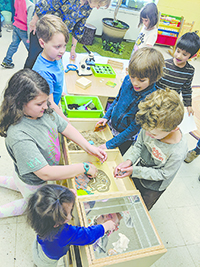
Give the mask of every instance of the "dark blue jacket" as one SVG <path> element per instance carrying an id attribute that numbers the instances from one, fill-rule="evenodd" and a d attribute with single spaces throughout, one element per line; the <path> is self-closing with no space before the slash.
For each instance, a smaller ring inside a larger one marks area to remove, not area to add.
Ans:
<path id="1" fill-rule="evenodd" d="M 88 227 L 81 227 L 64 224 L 61 228 L 59 232 L 54 237 L 53 241 L 50 241 L 46 239 L 44 240 L 40 239 L 38 235 L 37 236 L 37 240 L 38 242 L 41 246 L 43 251 L 46 255 L 47 256 L 52 259 L 57 260 L 66 254 L 69 249 L 70 244 L 71 245 L 78 245 L 80 246 L 89 245 L 95 242 L 101 237 L 105 234 L 104 228 L 102 224 Z"/>
<path id="2" fill-rule="evenodd" d="M 140 101 L 145 99 L 146 96 L 156 90 L 155 83 L 147 87 L 145 90 L 138 92 L 135 91 L 131 82 L 129 75 L 127 75 L 124 80 L 117 96 L 105 114 L 104 118 L 111 120 L 111 124 L 114 129 L 121 133 L 110 140 L 106 142 L 106 146 L 109 150 L 117 147 L 122 144 L 130 138 L 136 134 L 137 134 L 140 129 L 140 125 L 136 125 L 135 116 L 138 110 L 138 105 Z"/>

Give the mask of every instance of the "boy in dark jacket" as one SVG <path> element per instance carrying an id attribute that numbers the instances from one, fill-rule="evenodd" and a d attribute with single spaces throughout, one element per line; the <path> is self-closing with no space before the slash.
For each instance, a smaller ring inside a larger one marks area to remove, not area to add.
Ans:
<path id="1" fill-rule="evenodd" d="M 130 146 L 135 139 L 135 135 L 139 132 L 140 126 L 136 124 L 135 119 L 135 115 L 138 110 L 138 104 L 149 94 L 156 90 L 155 87 L 155 82 L 162 76 L 163 72 L 164 63 L 164 59 L 161 53 L 153 48 L 144 47 L 135 52 L 132 57 L 130 61 L 128 69 L 129 75 L 126 76 L 123 82 L 120 90 L 116 98 L 110 107 L 107 111 L 105 115 L 97 124 L 105 125 L 107 122 L 111 129 L 114 137 L 99 147 L 106 149 L 112 149 L 118 147 L 123 155 Z"/>

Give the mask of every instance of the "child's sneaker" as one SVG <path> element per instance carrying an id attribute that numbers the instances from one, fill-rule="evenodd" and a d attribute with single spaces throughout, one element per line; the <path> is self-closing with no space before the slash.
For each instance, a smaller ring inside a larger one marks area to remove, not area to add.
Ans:
<path id="1" fill-rule="evenodd" d="M 2 67 L 11 69 L 14 68 L 14 64 L 12 63 L 8 63 L 10 64 L 3 62 L 1 64 Z"/>
<path id="2" fill-rule="evenodd" d="M 186 157 L 184 161 L 187 163 L 189 163 L 193 161 L 193 160 L 199 156 L 196 152 L 195 150 L 192 150 L 188 152 Z"/>

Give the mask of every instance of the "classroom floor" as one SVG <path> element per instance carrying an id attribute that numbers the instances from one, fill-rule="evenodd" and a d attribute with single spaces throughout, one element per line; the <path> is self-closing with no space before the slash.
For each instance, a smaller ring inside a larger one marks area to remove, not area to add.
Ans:
<path id="1" fill-rule="evenodd" d="M 189 164 L 183 163 L 175 179 L 150 212 L 150 214 L 160 237 L 168 251 L 165 255 L 160 258 L 152 267 L 200 267 L 200 233 L 199 229 L 200 215 L 200 183 L 197 178 L 200 174 L 200 157 Z M 25 216 L 0 219 L 0 239 L 1 241 L 0 248 L 1 267 L 33 267 L 31 252 L 32 243 L 35 235 L 33 231 L 26 225 Z M 13 57 L 15 68 L 11 70 L 0 68 L 0 93 L 2 92 L 9 78 L 17 71 L 23 67 L 27 54 L 26 50 L 22 43 L 18 51 Z M 13 169 L 13 163 L 6 150 L 4 144 L 4 138 L 0 138 L 0 175 L 12 175 Z M 0 64 L 4 57 L 11 40 L 11 36 L 12 32 L 7 32 L 4 27 L 0 41 Z M 21 199 L 21 194 L 6 189 L 0 188 L 0 205 L 5 204 L 16 199 Z M 200 75 L 197 75 L 200 70 L 200 59 L 190 62 L 196 68 L 193 85 L 200 86 Z M 194 148 L 197 142 L 195 138 L 187 134 L 188 145 L 189 149 Z M 159 46 L 154 47 L 161 51 L 166 59 L 170 57 L 167 52 L 168 48 Z M 63 266 L 61 261 L 58 266 Z"/>

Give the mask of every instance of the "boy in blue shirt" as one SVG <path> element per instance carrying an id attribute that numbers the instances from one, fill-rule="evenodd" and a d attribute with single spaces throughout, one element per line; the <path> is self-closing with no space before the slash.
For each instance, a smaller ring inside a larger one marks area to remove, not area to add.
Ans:
<path id="1" fill-rule="evenodd" d="M 39 55 L 32 69 L 37 72 L 44 78 L 45 78 L 48 83 L 50 88 L 50 92 L 49 99 L 51 106 L 56 112 L 58 114 L 66 120 L 67 119 L 58 106 L 59 101 L 60 101 L 63 89 L 64 75 L 64 68 L 62 62 L 62 57 L 65 52 L 67 43 L 69 39 L 69 35 L 67 27 L 62 21 L 59 17 L 52 15 L 45 15 L 38 21 L 37 26 L 37 35 L 41 46 L 44 50 Z"/>

